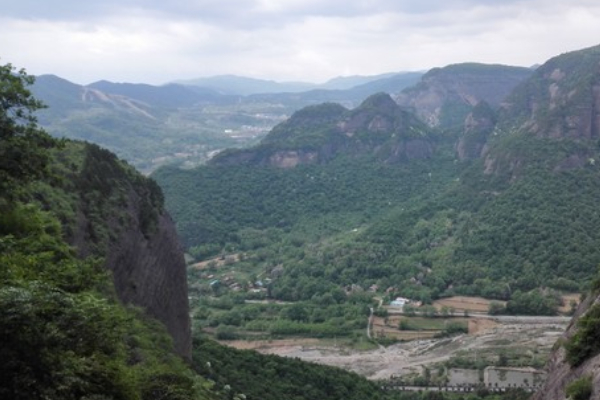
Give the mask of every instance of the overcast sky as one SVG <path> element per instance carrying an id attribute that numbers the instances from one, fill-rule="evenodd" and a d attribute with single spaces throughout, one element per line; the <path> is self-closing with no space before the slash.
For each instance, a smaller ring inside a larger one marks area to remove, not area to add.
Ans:
<path id="1" fill-rule="evenodd" d="M 595 0 L 229 0 L 9 0 L 3 2 L 0 18 L 0 64 L 10 63 L 35 75 L 52 73 L 82 85 L 103 79 L 119 82 L 139 82 L 160 84 L 175 80 L 225 74 L 233 74 L 280 81 L 296 80 L 318 82 L 341 75 L 370 75 L 388 72 L 425 70 L 439 66 L 468 61 L 526 66 L 544 62 L 550 57 L 569 51 L 600 44 L 600 1 Z"/>

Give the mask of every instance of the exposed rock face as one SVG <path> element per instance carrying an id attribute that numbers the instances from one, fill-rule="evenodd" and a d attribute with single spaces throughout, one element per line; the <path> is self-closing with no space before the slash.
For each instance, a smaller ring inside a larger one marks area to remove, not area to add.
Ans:
<path id="1" fill-rule="evenodd" d="M 485 148 L 485 174 L 505 174 L 515 180 L 521 173 L 520 170 L 534 162 L 543 163 L 555 172 L 595 165 L 597 142 L 600 137 L 600 46 L 594 47 L 560 55 L 549 60 L 537 69 L 532 76 L 517 86 L 501 105 L 498 110 L 498 122 L 494 130 L 494 136 L 498 136 L 498 140 L 489 140 Z"/>
<path id="2" fill-rule="evenodd" d="M 77 250 L 80 257 L 97 256 L 104 258 L 106 268 L 112 272 L 116 292 L 121 302 L 143 308 L 150 316 L 163 323 L 173 339 L 175 352 L 186 358 L 191 358 L 191 335 L 187 289 L 187 277 L 184 257 L 173 222 L 163 207 L 162 193 L 156 184 L 121 163 L 113 154 L 94 145 L 85 145 L 86 158 L 82 169 L 73 180 L 74 187 L 67 190 L 80 196 L 77 206 L 77 220 L 67 236 L 69 241 Z"/>
<path id="3" fill-rule="evenodd" d="M 532 73 L 530 69 L 497 65 L 491 65 L 466 63 L 433 69 L 423 76 L 421 82 L 397 95 L 396 100 L 400 106 L 413 110 L 424 121 L 431 127 L 447 128 L 461 122 L 474 106 L 483 101 L 496 108 L 515 87 Z"/>
<path id="4" fill-rule="evenodd" d="M 600 46 L 591 48 L 565 54 L 553 58 L 537 69 L 532 77 L 515 89 L 501 106 L 501 127 L 505 130 L 518 130 L 540 137 L 556 139 L 568 138 L 582 140 L 600 138 Z"/>
<path id="5" fill-rule="evenodd" d="M 563 400 L 567 398 L 566 393 L 566 388 L 568 384 L 575 380 L 585 376 L 592 376 L 593 391 L 590 400 L 600 400 L 600 355 L 592 357 L 576 368 L 572 368 L 566 360 L 566 353 L 564 347 L 559 344 L 565 341 L 572 337 L 578 330 L 577 322 L 591 306 L 600 302 L 600 297 L 591 296 L 580 304 L 576 313 L 567 330 L 557 344 L 556 349 L 551 355 L 549 360 L 545 368 L 548 372 L 548 376 L 541 389 L 536 392 L 531 400 Z"/>
<path id="6" fill-rule="evenodd" d="M 491 107 L 484 102 L 480 102 L 474 107 L 465 120 L 463 132 L 456 145 L 457 156 L 461 160 L 472 159 L 479 158 L 484 151 L 489 134 L 493 131 L 496 123 L 495 115 Z"/>
<path id="7" fill-rule="evenodd" d="M 180 247 L 174 225 L 170 217 L 165 213 L 159 216 L 156 232 L 147 238 L 135 224 L 126 229 L 111 246 L 105 266 L 112 271 L 117 294 L 123 303 L 136 305 L 145 309 L 149 315 L 161 321 L 166 327 L 173 339 L 176 353 L 189 359 L 191 358 L 191 333 L 187 287 L 186 267 L 182 251 Z"/>
<path id="8" fill-rule="evenodd" d="M 281 151 L 275 153 L 269 157 L 268 164 L 281 168 L 292 168 L 300 164 L 309 164 L 313 163 L 317 161 L 318 153 L 310 151 L 306 152 L 298 151 Z"/>
<path id="9" fill-rule="evenodd" d="M 128 205 L 129 224 L 125 227 L 119 227 L 111 221 L 112 226 L 119 234 L 110 242 L 104 266 L 112 272 L 115 288 L 119 299 L 125 304 L 131 304 L 142 308 L 151 316 L 162 322 L 173 339 L 175 351 L 184 358 L 191 358 L 191 332 L 187 286 L 186 266 L 173 221 L 166 212 L 159 216 L 156 230 L 148 237 L 144 235 L 137 219 L 136 200 L 134 195 Z M 83 257 L 89 254 L 89 240 L 86 232 L 75 232 L 73 243 Z M 87 222 L 84 215 L 80 215 L 79 228 L 86 229 Z"/>

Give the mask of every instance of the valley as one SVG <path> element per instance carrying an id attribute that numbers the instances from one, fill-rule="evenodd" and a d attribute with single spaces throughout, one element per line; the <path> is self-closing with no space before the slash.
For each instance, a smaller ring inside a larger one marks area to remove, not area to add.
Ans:
<path id="1" fill-rule="evenodd" d="M 515 367 L 535 365 L 539 368 L 545 363 L 555 342 L 564 332 L 570 318 L 558 318 L 548 321 L 541 321 L 535 318 L 528 317 L 516 322 L 495 322 L 488 327 L 477 332 L 441 339 L 417 339 L 367 351 L 360 351 L 323 344 L 308 340 L 291 340 L 255 342 L 223 342 L 224 344 L 238 348 L 251 348 L 265 354 L 274 354 L 342 368 L 355 372 L 374 380 L 386 380 L 392 377 L 403 377 L 409 375 L 422 374 L 423 368 L 436 369 L 441 365 L 469 367 L 468 363 L 461 364 L 455 360 L 470 360 L 470 368 L 475 369 L 496 364 L 498 355 L 504 352 L 508 354 L 520 352 L 530 359 Z"/>
<path id="2" fill-rule="evenodd" d="M 30 322 L 40 330 L 4 335 L 19 345 L 4 347 L 12 362 L 25 372 L 47 348 L 49 356 L 40 364 L 48 394 L 64 388 L 101 395 L 105 388 L 115 388 L 114 398 L 139 399 L 146 388 L 154 394 L 175 389 L 191 400 L 198 389 L 206 399 L 287 398 L 403 399 L 460 398 L 449 395 L 389 393 L 381 386 L 480 385 L 488 387 L 539 389 L 538 399 L 551 391 L 557 400 L 581 385 L 600 387 L 599 361 L 600 223 L 597 201 L 600 196 L 600 69 L 600 46 L 556 56 L 535 69 L 467 63 L 432 69 L 411 86 L 399 88 L 396 75 L 345 90 L 319 90 L 296 93 L 228 93 L 210 88 L 97 82 L 83 87 L 49 76 L 41 77 L 37 92 L 55 104 L 39 120 L 52 134 L 78 140 L 53 140 L 29 113 L 41 107 L 21 85 L 32 80 L 5 66 L 3 79 L 23 97 L 19 111 L 4 117 L 6 158 L 0 160 L 1 260 L 12 267 L 3 270 L 1 291 L 6 331 L 20 332 Z M 6 364 L 19 391 L 32 389 Z M 468 398 L 503 398 L 481 389 Z M 56 334 L 56 345 L 44 342 L 47 328 Z M 13 349 L 37 349 L 23 358 Z M 523 398 L 524 392 L 510 392 L 506 398 Z M 54 373 L 69 377 L 55 385 Z M 367 89 L 391 84 L 375 94 Z M 71 340 L 82 345 L 70 351 Z M 96 388 L 93 377 L 105 379 Z"/>

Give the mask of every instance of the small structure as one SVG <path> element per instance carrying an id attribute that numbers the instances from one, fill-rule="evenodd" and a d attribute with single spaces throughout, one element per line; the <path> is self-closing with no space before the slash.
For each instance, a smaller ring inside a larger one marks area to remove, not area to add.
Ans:
<path id="1" fill-rule="evenodd" d="M 394 307 L 398 307 L 402 308 L 407 304 L 411 303 L 411 300 L 407 298 L 399 297 L 396 298 L 396 299 L 390 302 L 390 306 Z"/>
<path id="2" fill-rule="evenodd" d="M 479 370 L 475 369 L 470 369 L 452 368 L 448 370 L 448 386 L 456 387 L 475 386 L 480 384 L 480 377 Z"/>
<path id="3" fill-rule="evenodd" d="M 546 372 L 538 370 L 534 368 L 514 368 L 489 366 L 484 369 L 484 383 L 486 387 L 495 388 L 495 387 L 508 388 L 517 388 L 536 387 L 542 384 L 546 378 Z"/>

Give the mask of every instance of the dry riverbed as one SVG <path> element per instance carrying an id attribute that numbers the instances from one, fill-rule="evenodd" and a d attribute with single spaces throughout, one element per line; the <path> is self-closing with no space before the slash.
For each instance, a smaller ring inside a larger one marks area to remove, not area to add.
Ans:
<path id="1" fill-rule="evenodd" d="M 472 352 L 483 352 L 501 348 L 524 348 L 531 357 L 539 357 L 548 353 L 558 338 L 565 331 L 569 318 L 514 317 L 496 320 L 497 319 L 483 318 L 470 318 L 470 333 L 449 338 L 437 339 L 416 340 L 395 344 L 388 347 L 367 351 L 357 351 L 335 346 L 326 346 L 316 339 L 294 339 L 248 342 L 244 341 L 224 342 L 224 344 L 238 348 L 251 348 L 266 354 L 275 354 L 287 357 L 296 357 L 306 361 L 339 367 L 358 373 L 371 379 L 386 379 L 393 375 L 402 375 L 421 370 L 421 367 L 442 362 L 454 356 Z"/>

